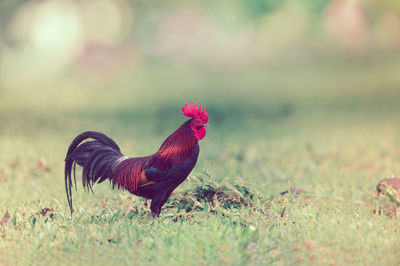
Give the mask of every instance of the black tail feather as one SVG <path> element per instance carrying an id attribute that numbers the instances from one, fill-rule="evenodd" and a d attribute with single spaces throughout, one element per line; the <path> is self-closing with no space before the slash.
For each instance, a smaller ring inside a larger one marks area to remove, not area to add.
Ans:
<path id="1" fill-rule="evenodd" d="M 77 136 L 70 145 L 65 160 L 65 183 L 67 198 L 70 209 L 72 215 L 74 211 L 72 201 L 72 188 L 75 184 L 76 189 L 76 164 L 77 164 L 83 167 L 82 178 L 82 184 L 85 189 L 89 189 L 93 192 L 92 187 L 96 182 L 100 183 L 111 177 L 113 169 L 118 163 L 124 155 L 122 154 L 118 145 L 110 138 L 103 134 L 98 132 L 88 131 Z M 81 142 L 87 139 L 94 139 L 94 141 L 88 141 L 83 143 Z M 74 177 L 74 185 L 72 181 L 72 172 Z"/>

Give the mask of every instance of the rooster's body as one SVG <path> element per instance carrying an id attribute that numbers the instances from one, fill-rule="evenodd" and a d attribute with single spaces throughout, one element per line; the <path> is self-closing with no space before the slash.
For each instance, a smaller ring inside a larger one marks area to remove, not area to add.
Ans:
<path id="1" fill-rule="evenodd" d="M 151 206 L 152 216 L 158 216 L 164 203 L 167 201 L 173 190 L 185 180 L 196 164 L 199 152 L 198 140 L 202 139 L 206 133 L 204 128 L 208 120 L 208 115 L 200 105 L 198 109 L 196 104 L 183 106 L 183 114 L 192 118 L 184 123 L 164 141 L 159 150 L 151 156 L 131 158 L 124 156 L 117 145 L 112 139 L 101 133 L 89 131 L 81 134 L 74 139 L 68 150 L 65 161 L 65 181 L 68 203 L 73 214 L 72 197 L 72 172 L 75 178 L 75 168 L 77 164 L 83 167 L 82 178 L 83 187 L 91 189 L 95 183 L 100 183 L 108 179 L 111 181 L 113 187 L 121 188 L 141 197 L 152 199 Z M 94 139 L 90 141 L 82 142 L 87 139 Z"/>

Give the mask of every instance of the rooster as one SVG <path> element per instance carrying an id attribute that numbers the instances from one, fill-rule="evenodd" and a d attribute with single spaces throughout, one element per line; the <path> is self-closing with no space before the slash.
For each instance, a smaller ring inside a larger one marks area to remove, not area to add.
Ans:
<path id="1" fill-rule="evenodd" d="M 65 184 L 68 203 L 72 215 L 74 211 L 72 201 L 73 174 L 76 189 L 76 163 L 83 168 L 82 175 L 82 183 L 84 188 L 88 190 L 96 183 L 101 183 L 106 180 L 110 180 L 113 188 L 124 189 L 135 195 L 152 200 L 150 208 L 153 217 L 159 217 L 162 207 L 166 202 L 175 188 L 185 180 L 194 167 L 198 159 L 199 149 L 198 141 L 205 137 L 208 120 L 208 114 L 202 106 L 192 102 L 192 104 L 187 104 L 182 107 L 182 114 L 191 118 L 185 122 L 163 142 L 158 151 L 150 156 L 130 158 L 124 156 L 116 142 L 102 133 L 90 131 L 85 132 L 77 136 L 70 145 L 65 158 Z M 88 139 L 94 139 L 89 141 L 83 142 Z"/>

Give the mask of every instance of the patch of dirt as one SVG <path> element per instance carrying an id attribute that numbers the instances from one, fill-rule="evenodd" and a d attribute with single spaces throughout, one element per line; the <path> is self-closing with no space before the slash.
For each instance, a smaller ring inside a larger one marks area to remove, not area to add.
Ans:
<path id="1" fill-rule="evenodd" d="M 377 192 L 378 209 L 373 210 L 374 215 L 376 213 L 380 215 L 383 214 L 389 216 L 397 217 L 398 213 L 400 213 L 400 178 L 385 178 L 378 183 L 376 188 Z"/>
<path id="2" fill-rule="evenodd" d="M 193 190 L 175 194 L 170 200 L 166 208 L 177 208 L 180 210 L 184 210 L 188 212 L 198 209 L 203 210 L 205 207 L 204 202 L 208 202 L 208 208 L 211 213 L 216 212 L 212 209 L 218 206 L 226 209 L 246 207 L 250 205 L 251 207 L 254 194 L 247 187 L 240 185 L 235 185 L 231 187 L 206 184 L 196 186 Z"/>
<path id="3" fill-rule="evenodd" d="M 384 178 L 386 179 L 382 179 L 378 184 L 376 188 L 378 195 L 385 194 L 389 194 L 394 197 L 397 198 L 399 195 L 396 194 L 400 194 L 400 178 Z M 398 202 L 400 202 L 400 198 L 396 200 L 398 200 Z"/>

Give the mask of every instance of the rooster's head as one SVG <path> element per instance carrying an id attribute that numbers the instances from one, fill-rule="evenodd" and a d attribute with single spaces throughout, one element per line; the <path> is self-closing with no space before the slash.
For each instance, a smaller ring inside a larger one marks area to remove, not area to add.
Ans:
<path id="1" fill-rule="evenodd" d="M 206 129 L 204 128 L 208 126 L 208 114 L 202 106 L 201 103 L 198 107 L 194 100 L 191 105 L 187 104 L 182 107 L 182 111 L 184 116 L 190 117 L 192 118 L 190 123 L 191 127 L 195 134 L 196 139 L 200 140 L 203 139 L 206 134 Z"/>

